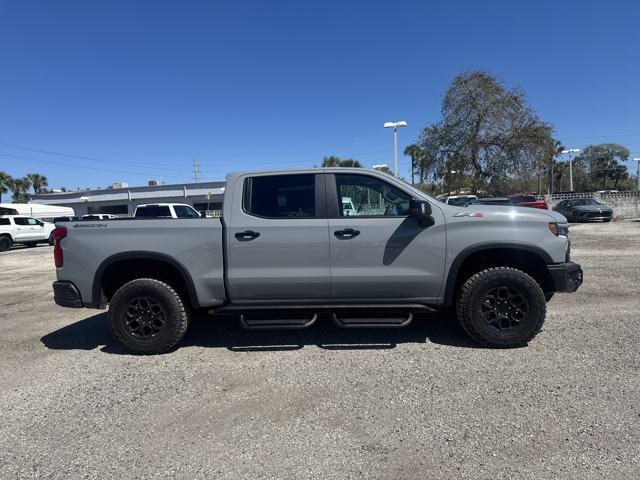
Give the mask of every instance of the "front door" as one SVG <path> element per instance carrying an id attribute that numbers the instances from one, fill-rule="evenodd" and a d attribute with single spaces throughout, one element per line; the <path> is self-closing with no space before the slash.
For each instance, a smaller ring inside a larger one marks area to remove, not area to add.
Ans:
<path id="1" fill-rule="evenodd" d="M 234 195 L 241 195 L 241 202 L 234 199 L 231 218 L 225 219 L 228 254 L 227 284 L 231 300 L 236 303 L 267 300 L 282 303 L 311 301 L 330 298 L 330 267 L 328 225 L 325 210 L 324 178 L 321 173 L 302 174 L 261 174 L 244 177 L 242 192 L 235 190 Z"/>
<path id="2" fill-rule="evenodd" d="M 327 206 L 329 214 L 329 231 L 331 258 L 332 298 L 368 301 L 377 299 L 437 303 L 443 280 L 446 245 L 444 215 L 436 203 L 432 202 L 432 213 L 435 223 L 428 227 L 421 227 L 417 220 L 408 216 L 409 202 L 413 196 L 410 189 L 404 189 L 400 186 L 372 173 L 327 174 Z"/>
<path id="3" fill-rule="evenodd" d="M 15 240 L 19 242 L 33 240 L 37 238 L 37 232 L 33 229 L 35 220 L 27 217 L 15 217 L 13 218 L 15 225 Z"/>

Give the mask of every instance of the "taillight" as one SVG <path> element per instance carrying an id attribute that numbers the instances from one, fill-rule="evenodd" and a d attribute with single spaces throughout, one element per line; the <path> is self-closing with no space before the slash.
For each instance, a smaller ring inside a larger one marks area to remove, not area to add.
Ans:
<path id="1" fill-rule="evenodd" d="M 52 235 L 55 241 L 54 252 L 54 258 L 55 265 L 58 269 L 63 266 L 63 253 L 61 245 L 61 240 L 65 238 L 68 232 L 66 227 L 58 227 L 53 230 Z"/>

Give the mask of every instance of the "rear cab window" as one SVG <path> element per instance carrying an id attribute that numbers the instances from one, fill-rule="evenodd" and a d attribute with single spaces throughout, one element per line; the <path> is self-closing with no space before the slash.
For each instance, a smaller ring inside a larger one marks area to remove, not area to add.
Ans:
<path id="1" fill-rule="evenodd" d="M 312 218 L 316 216 L 316 197 L 315 180 L 316 174 L 294 174 L 290 175 L 274 175 L 251 177 L 246 179 L 244 183 L 243 208 L 246 213 L 254 216 L 266 218 Z"/>
<path id="2" fill-rule="evenodd" d="M 0 225 L 11 225 L 11 223 L 9 219 L 7 218 L 0 218 Z"/>
<path id="3" fill-rule="evenodd" d="M 172 217 L 170 209 L 168 206 L 164 206 L 156 205 L 157 206 L 138 207 L 135 214 L 135 218 L 144 217 L 150 217 L 154 218 L 163 217 Z"/>

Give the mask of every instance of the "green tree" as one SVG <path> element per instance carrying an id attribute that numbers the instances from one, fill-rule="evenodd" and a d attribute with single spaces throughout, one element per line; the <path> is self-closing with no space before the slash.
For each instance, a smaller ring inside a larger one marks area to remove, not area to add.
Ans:
<path id="1" fill-rule="evenodd" d="M 627 162 L 631 152 L 624 146 L 617 144 L 608 143 L 606 144 L 590 145 L 584 149 L 580 156 L 576 157 L 573 163 L 579 167 L 581 166 L 585 168 L 589 176 L 592 190 L 618 189 L 620 182 L 629 178 L 627 167 L 620 163 Z"/>
<path id="2" fill-rule="evenodd" d="M 388 165 L 382 165 L 374 167 L 377 170 L 390 175 L 393 175 L 393 173 L 390 169 Z"/>
<path id="3" fill-rule="evenodd" d="M 46 176 L 36 173 L 28 173 L 26 176 L 30 181 L 33 188 L 35 194 L 44 193 L 48 185 L 48 181 Z"/>
<path id="4" fill-rule="evenodd" d="M 476 191 L 492 179 L 506 179 L 526 173 L 532 174 L 544 159 L 553 156 L 554 143 L 551 126 L 539 119 L 528 104 L 521 89 L 506 89 L 495 76 L 485 72 L 473 71 L 455 77 L 443 97 L 440 122 L 423 129 L 418 143 L 425 152 L 423 171 L 441 178 L 442 174 L 453 169 L 468 174 L 472 177 L 471 190 Z"/>
<path id="5" fill-rule="evenodd" d="M 363 168 L 359 161 L 351 159 L 341 159 L 336 156 L 331 155 L 323 157 L 322 163 L 322 167 L 350 167 Z"/>
<path id="6" fill-rule="evenodd" d="M 2 200 L 2 195 L 7 193 L 11 188 L 12 182 L 13 180 L 11 176 L 5 172 L 1 171 L 0 172 L 0 204 Z"/>
<path id="7" fill-rule="evenodd" d="M 28 178 L 24 177 L 11 180 L 10 188 L 12 192 L 12 203 L 28 203 L 30 200 L 29 190 L 31 187 L 31 182 Z"/>

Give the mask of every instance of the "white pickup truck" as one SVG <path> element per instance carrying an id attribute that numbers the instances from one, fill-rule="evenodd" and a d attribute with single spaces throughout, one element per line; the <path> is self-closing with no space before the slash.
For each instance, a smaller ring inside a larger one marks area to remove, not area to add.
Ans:
<path id="1" fill-rule="evenodd" d="M 14 243 L 20 243 L 31 247 L 39 243 L 47 242 L 51 245 L 55 245 L 52 233 L 55 228 L 54 224 L 43 222 L 32 217 L 11 215 L 0 216 L 0 252 L 9 250 Z"/>

